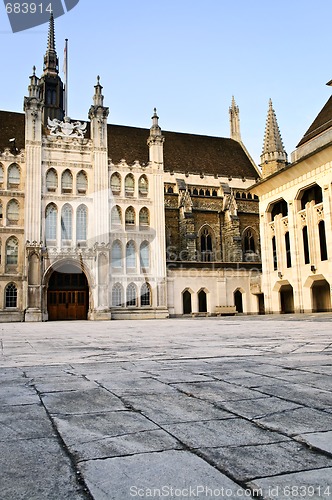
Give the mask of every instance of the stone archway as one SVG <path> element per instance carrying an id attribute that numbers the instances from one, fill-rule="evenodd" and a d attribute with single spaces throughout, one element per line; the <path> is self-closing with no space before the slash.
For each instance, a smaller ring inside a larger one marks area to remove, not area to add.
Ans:
<path id="1" fill-rule="evenodd" d="M 192 295 L 188 289 L 186 289 L 182 294 L 183 310 L 183 314 L 191 314 L 192 312 Z"/>
<path id="2" fill-rule="evenodd" d="M 294 304 L 293 287 L 289 284 L 287 285 L 283 285 L 281 286 L 279 291 L 280 297 L 280 311 L 283 315 L 284 314 L 294 313 Z"/>
<path id="3" fill-rule="evenodd" d="M 206 313 L 207 311 L 207 294 L 205 290 L 206 289 L 201 289 L 198 293 L 198 298 L 199 312 Z"/>
<path id="4" fill-rule="evenodd" d="M 234 304 L 236 308 L 237 313 L 243 313 L 243 295 L 240 289 L 237 289 L 234 293 Z"/>
<path id="5" fill-rule="evenodd" d="M 317 280 L 313 281 L 311 289 L 312 297 L 312 308 L 313 312 L 327 312 L 331 311 L 331 299 L 330 284 L 324 279 L 320 279 L 322 280 Z"/>
<path id="6" fill-rule="evenodd" d="M 89 305 L 89 287 L 87 278 L 79 263 L 71 262 L 65 262 L 56 265 L 51 272 L 48 279 L 47 298 L 47 304 L 48 318 L 50 321 L 73 320 L 87 320 Z"/>

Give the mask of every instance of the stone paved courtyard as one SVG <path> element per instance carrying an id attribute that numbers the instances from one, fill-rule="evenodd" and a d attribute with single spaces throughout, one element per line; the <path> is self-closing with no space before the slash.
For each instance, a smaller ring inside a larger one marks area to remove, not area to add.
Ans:
<path id="1" fill-rule="evenodd" d="M 123 500 L 134 498 L 195 498 L 332 499 L 332 314 L 300 316 L 233 317 L 135 321 L 0 324 L 0 500 L 76 500 L 80 499 Z"/>

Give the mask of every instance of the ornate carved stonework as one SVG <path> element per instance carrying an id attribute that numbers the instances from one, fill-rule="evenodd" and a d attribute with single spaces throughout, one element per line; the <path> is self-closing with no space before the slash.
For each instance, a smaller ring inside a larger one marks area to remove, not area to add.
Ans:
<path id="1" fill-rule="evenodd" d="M 48 128 L 50 131 L 50 135 L 65 137 L 76 138 L 83 138 L 86 131 L 87 123 L 82 123 L 78 121 L 72 123 L 70 117 L 65 117 L 63 122 L 55 118 L 52 121 L 48 116 Z"/>

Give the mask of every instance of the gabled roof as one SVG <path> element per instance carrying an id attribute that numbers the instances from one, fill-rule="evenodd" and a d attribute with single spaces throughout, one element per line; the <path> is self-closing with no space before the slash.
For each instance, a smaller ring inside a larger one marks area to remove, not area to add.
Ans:
<path id="1" fill-rule="evenodd" d="M 319 113 L 296 147 L 298 147 L 302 145 L 320 134 L 328 129 L 332 127 L 332 95 Z"/>
<path id="2" fill-rule="evenodd" d="M 240 143 L 232 139 L 174 132 L 163 131 L 162 133 L 165 138 L 164 149 L 164 170 L 182 173 L 192 173 L 251 178 L 256 179 L 259 175 Z M 149 159 L 149 153 L 147 142 L 150 133 L 149 129 L 115 125 L 108 125 L 108 154 L 114 163 L 119 163 L 121 159 L 125 159 L 127 163 L 131 164 L 137 160 L 141 163 L 147 163 Z M 16 146 L 19 150 L 25 147 L 24 137 L 25 117 L 24 113 L 14 113 L 0 110 L 0 150 L 10 147 L 9 139 L 16 137 Z"/>

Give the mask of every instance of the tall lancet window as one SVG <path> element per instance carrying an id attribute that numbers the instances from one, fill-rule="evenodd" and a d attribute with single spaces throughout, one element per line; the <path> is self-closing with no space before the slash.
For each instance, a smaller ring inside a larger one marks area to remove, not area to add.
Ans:
<path id="1" fill-rule="evenodd" d="M 47 206 L 46 211 L 45 232 L 45 237 L 47 242 L 50 241 L 55 241 L 57 237 L 57 209 L 56 205 L 52 204 L 51 204 Z"/>
<path id="2" fill-rule="evenodd" d="M 72 208 L 69 204 L 65 204 L 62 209 L 61 216 L 61 238 L 63 242 L 69 242 L 72 238 L 72 217 L 73 213 Z"/>
<path id="3" fill-rule="evenodd" d="M 76 217 L 76 237 L 77 241 L 86 241 L 87 237 L 87 207 L 84 205 L 80 205 L 77 210 Z"/>

